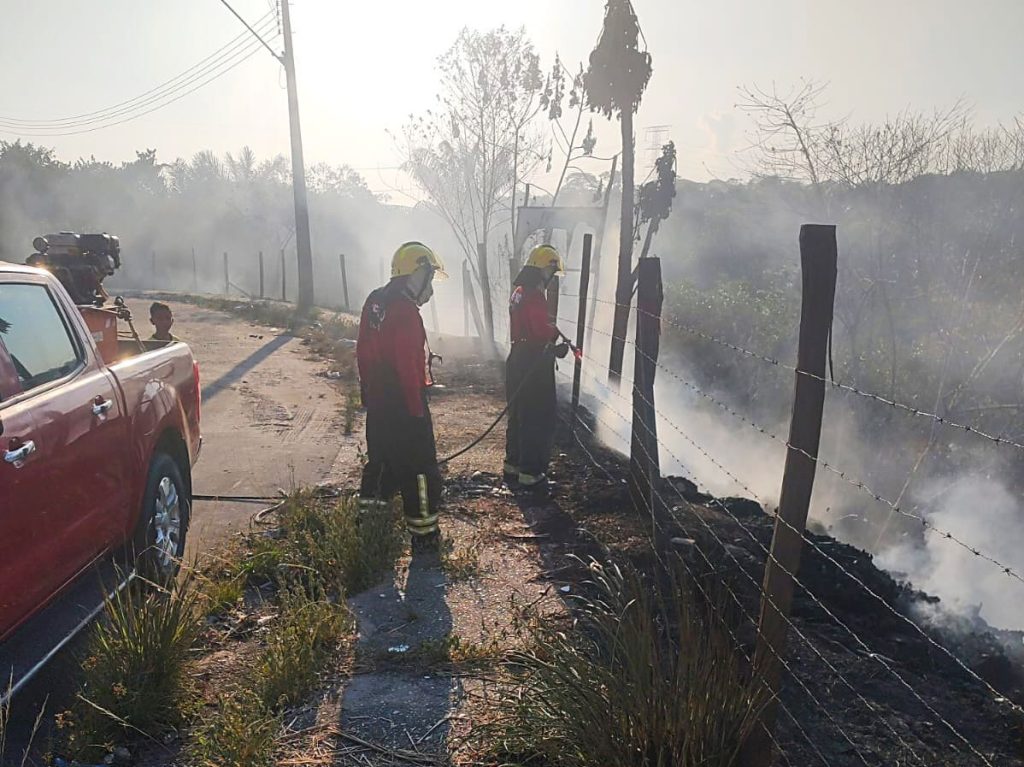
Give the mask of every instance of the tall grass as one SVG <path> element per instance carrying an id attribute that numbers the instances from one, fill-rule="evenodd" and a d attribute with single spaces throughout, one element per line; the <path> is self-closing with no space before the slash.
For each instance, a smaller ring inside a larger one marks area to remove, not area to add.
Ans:
<path id="1" fill-rule="evenodd" d="M 677 569 L 663 585 L 648 583 L 636 571 L 592 565 L 592 595 L 578 601 L 578 619 L 571 633 L 538 627 L 532 649 L 512 654 L 511 664 L 517 682 L 503 700 L 501 721 L 491 732 L 506 763 L 557 765 L 561 767 L 731 767 L 736 764 L 740 745 L 755 725 L 763 700 L 758 687 L 750 682 L 729 636 L 707 606 L 697 601 L 691 582 Z"/>
<path id="2" fill-rule="evenodd" d="M 355 497 L 322 498 L 309 491 L 299 491 L 290 496 L 277 512 L 279 530 L 275 536 L 254 536 L 251 541 L 252 551 L 243 567 L 248 569 L 252 578 L 274 582 L 281 589 L 301 585 L 313 600 L 325 595 L 336 598 L 368 588 L 393 566 L 402 549 L 400 514 L 394 509 L 361 513 Z"/>
<path id="3" fill-rule="evenodd" d="M 95 624 L 82 665 L 83 679 L 68 744 L 72 752 L 84 756 L 98 751 L 102 755 L 110 744 L 125 738 L 154 737 L 164 730 L 176 727 L 183 722 L 190 690 L 188 664 L 199 634 L 201 613 L 193 577 L 187 573 L 164 590 L 136 580 L 107 599 L 106 618 Z"/>
<path id="4" fill-rule="evenodd" d="M 8 736 L 13 704 L 12 695 L 14 680 L 12 671 L 5 684 L 0 690 L 6 693 L 4 702 L 0 704 L 0 766 L 8 764 L 7 758 Z M 39 733 L 49 698 L 47 697 L 39 710 L 28 737 L 27 743 L 24 744 L 19 767 L 27 767 L 36 737 Z M 13 761 L 9 764 L 14 765 Z"/>
<path id="5" fill-rule="evenodd" d="M 196 727 L 193 740 L 188 750 L 188 764 L 198 767 L 272 767 L 277 736 L 281 723 L 254 691 L 239 691 L 234 694 L 219 697 L 216 709 L 216 715 L 202 722 Z"/>
<path id="6" fill-rule="evenodd" d="M 272 763 L 275 738 L 280 730 L 279 711 L 301 702 L 318 685 L 321 673 L 353 625 L 343 598 L 376 582 L 393 564 L 402 551 L 400 515 L 396 507 L 361 514 L 354 497 L 328 498 L 307 490 L 293 493 L 276 512 L 277 530 L 252 531 L 243 545 L 201 575 L 193 566 L 165 590 L 137 581 L 108 599 L 105 618 L 94 627 L 83 663 L 83 683 L 74 709 L 61 715 L 66 737 L 64 745 L 70 756 L 97 763 L 118 742 L 158 739 L 166 730 L 194 725 L 192 763 L 206 765 L 259 765 Z M 220 692 L 218 707 L 196 722 L 201 703 L 188 673 L 205 618 L 245 602 L 247 585 L 265 585 L 270 580 L 276 611 L 262 634 L 250 670 Z M 0 748 L 6 723 L 6 712 L 0 712 Z"/>
<path id="7" fill-rule="evenodd" d="M 301 703 L 320 684 L 321 674 L 355 624 L 344 602 L 345 595 L 372 585 L 393 565 L 402 551 L 401 516 L 395 507 L 361 514 L 354 497 L 328 498 L 307 490 L 291 494 L 274 513 L 277 529 L 253 532 L 247 537 L 245 550 L 232 562 L 220 562 L 206 587 L 208 610 L 214 612 L 239 601 L 238 586 L 272 584 L 276 609 L 248 672 L 219 696 L 217 708 L 195 728 L 188 763 L 208 767 L 259 767 L 272 764 L 284 709 Z"/>
<path id="8" fill-rule="evenodd" d="M 300 702 L 305 695 L 315 687 L 319 679 L 319 671 L 340 641 L 350 620 L 347 610 L 344 606 L 323 599 L 311 600 L 303 590 L 285 590 L 278 594 L 280 613 L 272 625 L 256 671 L 256 678 L 252 686 L 258 689 L 262 699 L 268 707 L 275 709 Z"/>

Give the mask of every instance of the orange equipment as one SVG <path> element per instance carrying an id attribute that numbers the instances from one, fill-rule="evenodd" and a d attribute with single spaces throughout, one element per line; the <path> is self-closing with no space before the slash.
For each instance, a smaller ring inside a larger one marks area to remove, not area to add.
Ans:
<path id="1" fill-rule="evenodd" d="M 91 306 L 79 306 L 78 308 L 98 348 L 101 357 L 105 364 L 111 364 L 116 361 L 119 353 L 118 336 L 118 316 L 115 311 Z"/>

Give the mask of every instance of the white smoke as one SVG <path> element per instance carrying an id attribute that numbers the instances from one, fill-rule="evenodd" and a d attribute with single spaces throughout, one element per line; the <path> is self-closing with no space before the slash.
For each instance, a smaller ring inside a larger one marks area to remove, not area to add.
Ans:
<path id="1" fill-rule="evenodd" d="M 892 546 L 880 552 L 876 559 L 879 565 L 894 572 L 904 573 L 914 586 L 941 597 L 946 609 L 970 615 L 976 611 L 993 626 L 1009 629 L 1024 629 L 1024 584 L 991 562 L 935 531 L 925 533 L 923 544 L 915 541 Z M 1024 571 L 1024 531 L 1021 501 L 991 476 L 970 475 L 953 479 L 938 478 L 923 484 L 919 496 L 923 498 L 938 495 L 924 515 L 933 526 L 947 532 L 1018 573 Z"/>

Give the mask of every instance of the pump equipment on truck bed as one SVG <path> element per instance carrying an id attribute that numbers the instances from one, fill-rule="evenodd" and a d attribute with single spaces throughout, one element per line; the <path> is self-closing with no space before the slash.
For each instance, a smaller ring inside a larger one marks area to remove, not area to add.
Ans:
<path id="1" fill-rule="evenodd" d="M 59 280 L 83 316 L 104 361 L 111 364 L 119 355 L 118 332 L 118 320 L 124 320 L 128 325 L 131 337 L 142 346 L 130 313 L 120 298 L 116 299 L 114 309 L 103 308 L 109 297 L 102 284 L 105 279 L 113 274 L 121 266 L 120 241 L 118 237 L 107 233 L 79 234 L 70 231 L 36 237 L 32 243 L 35 251 L 26 258 L 26 264 L 47 270 Z"/>

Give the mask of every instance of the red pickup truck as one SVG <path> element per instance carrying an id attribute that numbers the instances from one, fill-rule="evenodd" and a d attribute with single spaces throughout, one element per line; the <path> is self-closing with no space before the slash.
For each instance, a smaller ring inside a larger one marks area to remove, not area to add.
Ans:
<path id="1" fill-rule="evenodd" d="M 137 552 L 156 573 L 171 577 L 184 550 L 191 504 L 191 470 L 200 450 L 200 385 L 198 368 L 186 343 L 122 339 L 104 361 L 87 323 L 62 285 L 48 271 L 0 262 L 0 668 L 7 663 L 3 642 L 67 590 L 97 563 L 121 552 Z M 6 685 L 9 669 L 0 669 Z"/>

